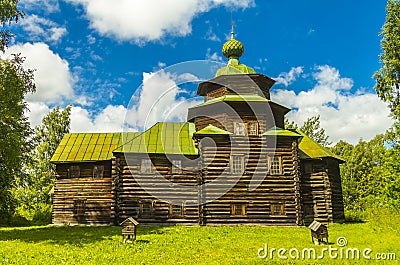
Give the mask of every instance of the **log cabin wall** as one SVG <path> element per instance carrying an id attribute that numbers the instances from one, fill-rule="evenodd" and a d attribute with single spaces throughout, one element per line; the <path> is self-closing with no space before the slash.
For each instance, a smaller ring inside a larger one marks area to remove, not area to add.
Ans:
<path id="1" fill-rule="evenodd" d="M 344 222 L 344 214 L 343 199 L 339 168 L 339 164 L 337 160 L 329 158 L 323 158 L 325 159 L 303 160 L 302 163 L 302 167 L 303 177 L 301 182 L 302 200 L 302 204 L 304 208 L 304 219 L 306 226 L 314 220 L 324 223 L 335 222 Z"/>
<path id="2" fill-rule="evenodd" d="M 343 196 L 339 164 L 337 160 L 328 158 L 326 160 L 327 167 L 327 171 L 330 185 L 331 195 L 333 222 L 344 222 L 345 220 L 344 211 Z"/>
<path id="3" fill-rule="evenodd" d="M 226 141 L 217 142 L 217 146 L 212 147 L 204 145 L 199 146 L 203 165 L 207 165 L 203 171 L 203 182 L 209 185 L 202 193 L 203 201 L 212 200 L 202 207 L 201 214 L 202 218 L 201 223 L 211 225 L 244 224 L 277 225 L 298 225 L 299 202 L 296 193 L 298 170 L 297 156 L 293 156 L 293 142 L 297 141 L 292 138 L 282 139 L 278 141 L 276 148 L 268 148 L 266 138 L 251 136 L 247 143 L 247 137 L 241 137 L 233 136 L 231 144 Z M 244 168 L 244 173 L 240 178 L 231 173 L 232 157 L 243 154 Z M 281 167 L 280 172 L 268 173 L 268 156 L 278 157 Z M 254 191 L 249 190 L 250 184 L 254 182 L 253 176 L 262 181 Z M 217 199 L 212 201 L 217 195 L 222 193 L 224 188 L 229 189 L 224 195 Z M 215 183 L 215 179 L 221 179 L 223 183 Z M 233 184 L 231 189 L 226 185 Z"/>
<path id="4" fill-rule="evenodd" d="M 218 88 L 206 94 L 208 95 L 205 97 L 205 101 L 211 100 L 211 99 L 220 97 L 228 93 L 228 89 L 225 87 L 222 87 Z"/>
<path id="5" fill-rule="evenodd" d="M 111 161 L 98 161 L 100 162 L 70 163 L 56 164 L 56 175 L 53 204 L 53 224 L 69 224 L 73 225 L 77 224 L 96 225 L 109 225 L 113 223 L 111 216 L 111 211 L 113 202 L 111 176 Z M 98 174 L 94 174 L 94 167 Z M 102 175 L 99 170 L 103 171 Z"/>
<path id="6" fill-rule="evenodd" d="M 197 187 L 199 175 L 197 157 L 188 157 L 185 160 L 178 156 L 150 155 L 152 167 L 151 172 L 145 173 L 142 172 L 142 159 L 147 160 L 149 156 L 138 154 L 125 154 L 118 153 L 114 159 L 115 169 L 113 179 L 115 185 L 116 215 L 115 213 L 116 224 L 120 224 L 124 220 L 129 217 L 133 217 L 143 224 L 172 225 L 178 224 L 183 225 L 193 225 L 198 223 L 199 214 L 198 201 L 198 191 Z M 174 189 L 171 189 L 172 183 L 193 187 L 193 189 L 186 189 L 189 191 L 178 192 Z M 181 160 L 182 166 L 182 171 L 173 173 L 172 169 L 172 160 Z M 170 182 L 164 184 L 159 181 L 159 176 Z M 162 200 L 152 194 L 162 194 Z M 141 183 L 146 183 L 146 191 L 141 185 Z"/>
<path id="7" fill-rule="evenodd" d="M 208 95 L 215 97 L 212 93 L 217 90 L 221 91 L 217 94 L 220 96 L 227 94 L 257 94 L 270 100 L 270 91 L 271 86 L 275 83 L 275 81 L 263 75 L 257 75 L 259 74 L 251 75 L 238 75 L 234 74 L 236 75 L 222 76 L 218 77 L 209 81 L 200 84 L 200 87 L 207 87 L 206 94 L 201 94 L 208 97 Z M 220 92 L 224 89 L 224 93 Z"/>

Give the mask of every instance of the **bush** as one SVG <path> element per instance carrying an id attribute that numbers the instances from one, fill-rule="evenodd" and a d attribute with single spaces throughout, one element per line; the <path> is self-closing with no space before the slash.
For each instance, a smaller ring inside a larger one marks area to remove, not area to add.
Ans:
<path id="1" fill-rule="evenodd" d="M 25 207 L 21 206 L 17 208 L 11 220 L 11 226 L 18 226 L 41 225 L 46 225 L 51 223 L 52 219 L 52 205 L 43 203 L 37 203 L 33 209 L 31 208 L 29 209 Z"/>

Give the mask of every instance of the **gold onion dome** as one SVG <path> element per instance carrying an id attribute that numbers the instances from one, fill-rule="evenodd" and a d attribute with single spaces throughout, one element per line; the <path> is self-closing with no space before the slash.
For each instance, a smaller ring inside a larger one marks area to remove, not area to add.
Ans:
<path id="1" fill-rule="evenodd" d="M 222 48 L 222 52 L 224 56 L 228 58 L 228 64 L 224 67 L 218 69 L 215 76 L 217 77 L 223 75 L 248 74 L 255 74 L 254 69 L 244 64 L 240 64 L 239 58 L 243 55 L 244 51 L 244 45 L 239 41 L 235 39 L 235 35 L 233 25 L 232 26 L 231 39 L 224 44 Z"/>
<path id="2" fill-rule="evenodd" d="M 222 48 L 222 52 L 224 56 L 228 58 L 228 59 L 233 58 L 237 59 L 243 55 L 244 51 L 244 47 L 242 43 L 234 38 L 234 32 L 230 33 L 232 34 L 231 39 L 224 44 Z"/>

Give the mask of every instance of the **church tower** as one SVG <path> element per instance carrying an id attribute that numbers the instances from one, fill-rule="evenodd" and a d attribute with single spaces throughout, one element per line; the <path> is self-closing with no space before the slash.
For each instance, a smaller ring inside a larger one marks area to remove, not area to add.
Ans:
<path id="1" fill-rule="evenodd" d="M 200 224 L 219 224 L 227 222 L 241 224 L 248 222 L 263 224 L 267 223 L 300 225 L 302 224 L 298 151 L 298 139 L 302 136 L 295 132 L 284 130 L 284 116 L 291 110 L 272 101 L 270 97 L 270 88 L 275 84 L 274 80 L 262 74 L 258 74 L 250 67 L 240 62 L 240 58 L 244 52 L 244 45 L 236 39 L 232 29 L 232 38 L 222 46 L 222 52 L 228 60 L 227 65 L 217 70 L 215 78 L 199 84 L 197 94 L 204 97 L 204 102 L 189 109 L 188 114 L 188 121 L 195 123 L 196 132 L 194 136 L 202 163 L 200 201 Z"/>

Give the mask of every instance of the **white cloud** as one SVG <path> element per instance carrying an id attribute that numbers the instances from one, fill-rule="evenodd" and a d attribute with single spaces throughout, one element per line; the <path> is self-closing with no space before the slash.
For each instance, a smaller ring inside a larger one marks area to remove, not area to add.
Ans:
<path id="1" fill-rule="evenodd" d="M 218 42 L 222 41 L 221 40 L 214 32 L 212 27 L 210 26 L 205 36 L 205 39 L 212 41 Z"/>
<path id="2" fill-rule="evenodd" d="M 23 9 L 32 10 L 42 10 L 46 12 L 47 13 L 52 13 L 60 11 L 59 2 L 58 0 L 20 0 L 18 4 L 22 5 Z"/>
<path id="3" fill-rule="evenodd" d="M 21 53 L 26 59 L 23 66 L 27 69 L 36 69 L 34 75 L 37 88 L 35 93 L 27 95 L 27 100 L 30 102 L 40 102 L 48 104 L 59 104 L 65 99 L 70 99 L 74 97 L 73 86 L 74 81 L 70 71 L 68 62 L 52 51 L 50 49 L 48 45 L 44 43 L 27 43 L 23 44 L 19 44 L 11 46 L 6 50 L 5 57 L 9 58 L 11 54 L 16 54 Z"/>
<path id="4" fill-rule="evenodd" d="M 208 48 L 207 51 L 206 56 L 206 60 L 216 61 L 219 62 L 224 62 L 224 60 L 222 56 L 221 56 L 217 54 L 219 53 L 215 52 L 211 54 L 211 48 Z"/>
<path id="5" fill-rule="evenodd" d="M 278 77 L 274 78 L 276 80 L 276 84 L 282 84 L 287 87 L 288 86 L 294 82 L 303 72 L 303 67 L 299 66 L 300 67 L 292 67 L 290 71 L 288 72 L 284 72 L 280 73 Z M 262 59 L 260 59 L 260 63 L 262 63 Z"/>
<path id="6" fill-rule="evenodd" d="M 60 41 L 63 36 L 67 33 L 66 27 L 61 27 L 56 23 L 50 20 L 43 18 L 39 17 L 36 15 L 30 15 L 25 17 L 19 22 L 22 27 L 28 34 L 31 39 L 35 41 L 44 40 L 51 43 L 56 43 Z"/>
<path id="7" fill-rule="evenodd" d="M 129 110 L 121 105 L 116 106 L 110 105 L 107 106 L 97 114 L 93 114 L 88 110 L 82 107 L 73 107 L 71 111 L 71 132 L 117 132 L 126 129 L 137 131 L 141 131 L 145 128 L 147 128 L 160 121 L 186 121 L 188 108 L 203 102 L 187 98 L 188 92 L 178 87 L 178 84 L 198 80 L 198 78 L 190 73 L 186 73 L 179 75 L 175 75 L 161 71 L 154 73 L 143 73 L 143 84 L 131 103 Z M 125 125 L 130 125 L 127 129 Z"/>
<path id="8" fill-rule="evenodd" d="M 200 101 L 191 99 L 187 94 L 188 92 L 178 87 L 177 82 L 189 82 L 192 80 L 197 80 L 198 78 L 187 73 L 178 76 L 162 71 L 155 73 L 143 73 L 143 85 L 131 101 L 126 121 L 129 126 L 135 130 L 141 130 L 150 126 L 159 121 L 185 121 L 187 117 L 187 109 L 200 103 Z"/>
<path id="9" fill-rule="evenodd" d="M 313 77 L 316 82 L 315 86 L 309 90 L 296 93 L 290 90 L 278 90 L 272 91 L 272 99 L 277 102 L 295 109 L 287 115 L 290 120 L 294 120 L 297 124 L 301 124 L 308 118 L 320 114 L 321 121 L 321 125 L 326 131 L 332 141 L 336 142 L 340 140 L 344 140 L 354 144 L 361 138 L 367 140 L 373 138 L 376 134 L 385 132 L 392 124 L 392 120 L 388 118 L 389 110 L 384 102 L 382 102 L 375 93 L 369 93 L 359 90 L 354 93 L 348 92 L 353 86 L 353 80 L 349 78 L 342 78 L 338 70 L 333 67 L 324 65 L 316 68 Z"/>
<path id="10" fill-rule="evenodd" d="M 50 109 L 45 103 L 41 102 L 28 102 L 28 110 L 30 111 L 27 111 L 26 116 L 27 116 L 29 121 L 32 128 L 38 125 L 40 125 L 43 118 L 45 116 L 50 112 Z"/>
<path id="11" fill-rule="evenodd" d="M 112 1 L 106 0 L 66 0 L 71 3 L 83 5 L 86 12 L 86 16 L 90 21 L 91 27 L 101 34 L 121 40 L 132 40 L 139 44 L 150 41 L 161 40 L 165 35 L 180 36 L 186 36 L 192 32 L 191 22 L 196 15 L 221 6 L 232 8 L 246 8 L 254 6 L 254 0 L 155 0 L 138 1 L 124 0 L 116 0 Z"/>
<path id="12" fill-rule="evenodd" d="M 126 113 L 126 108 L 120 105 L 118 106 L 109 105 L 101 111 L 98 115 L 93 118 L 89 111 L 83 108 L 79 107 L 73 107 L 71 110 L 71 132 L 118 132 L 122 131 L 125 117 Z"/>

